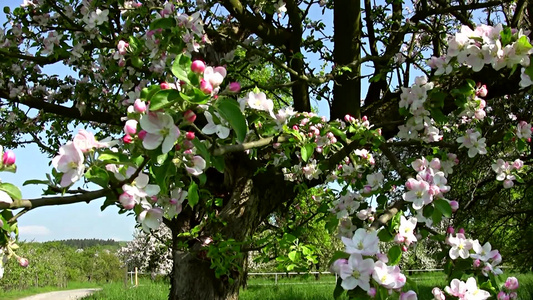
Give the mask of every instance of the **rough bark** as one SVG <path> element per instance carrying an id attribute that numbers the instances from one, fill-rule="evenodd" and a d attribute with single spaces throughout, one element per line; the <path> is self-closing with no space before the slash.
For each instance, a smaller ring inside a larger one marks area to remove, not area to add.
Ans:
<path id="1" fill-rule="evenodd" d="M 361 43 L 361 15 L 360 0 L 343 0 L 339 1 L 335 1 L 334 12 L 334 59 L 336 67 L 346 65 L 360 61 Z M 361 81 L 360 76 L 360 64 L 357 63 L 355 67 L 350 71 L 345 71 L 335 79 L 335 83 L 333 91 L 334 98 L 331 109 L 331 119 L 342 119 L 347 113 L 359 119 L 360 115 Z"/>
<path id="2" fill-rule="evenodd" d="M 270 168 L 263 172 L 256 174 L 258 167 L 265 163 L 258 161 L 250 161 L 244 153 L 226 155 L 226 167 L 222 182 L 216 182 L 220 187 L 217 193 L 228 191 L 224 197 L 224 206 L 218 213 L 218 222 L 214 222 L 207 225 L 200 235 L 204 237 L 212 237 L 218 232 L 225 240 L 232 239 L 238 242 L 248 242 L 258 226 L 277 208 L 293 199 L 295 195 L 292 184 L 284 180 L 282 174 L 274 168 Z M 230 270 L 231 283 L 227 275 L 216 278 L 215 272 L 211 267 L 210 259 L 206 254 L 206 248 L 201 244 L 206 240 L 187 241 L 189 245 L 189 250 L 185 251 L 179 249 L 180 240 L 177 238 L 177 234 L 183 231 L 183 226 L 190 227 L 183 222 L 174 222 L 170 225 L 173 232 L 174 263 L 169 300 L 206 299 L 238 299 L 239 288 L 242 284 L 245 272 L 244 266 L 246 253 L 240 258 L 232 261 L 241 268 Z M 213 181 L 221 180 L 213 176 Z"/>

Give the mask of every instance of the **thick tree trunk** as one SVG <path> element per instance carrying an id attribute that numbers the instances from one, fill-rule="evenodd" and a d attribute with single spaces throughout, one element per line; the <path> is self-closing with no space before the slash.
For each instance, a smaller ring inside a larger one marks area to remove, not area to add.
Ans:
<path id="1" fill-rule="evenodd" d="M 171 288 L 169 296 L 169 300 L 197 300 L 202 299 L 225 300 L 237 300 L 243 274 L 238 274 L 231 284 L 226 277 L 216 278 L 214 270 L 210 268 L 210 261 L 200 259 L 191 253 L 180 251 L 174 251 L 174 260 L 173 273 L 171 279 Z"/>
<path id="2" fill-rule="evenodd" d="M 206 224 L 198 238 L 186 240 L 178 238 L 178 234 L 190 230 L 193 224 L 199 224 L 198 220 L 192 220 L 198 216 L 204 216 L 205 212 L 189 212 L 179 216 L 170 225 L 172 231 L 174 263 L 171 279 L 171 288 L 168 300 L 227 299 L 238 299 L 238 293 L 244 279 L 246 269 L 244 265 L 247 252 L 241 248 L 242 256 L 233 255 L 229 273 L 216 278 L 214 269 L 211 269 L 211 261 L 207 254 L 206 239 L 220 237 L 226 240 L 231 239 L 243 244 L 244 249 L 250 243 L 257 227 L 275 210 L 295 197 L 293 184 L 284 180 L 283 175 L 280 171 L 272 167 L 263 172 L 256 172 L 264 163 L 260 161 L 252 161 L 243 153 L 226 155 L 226 166 L 223 179 L 215 174 L 208 175 L 208 185 L 204 187 L 209 189 L 213 195 L 222 195 L 224 205 L 221 209 L 217 209 L 217 220 Z M 185 242 L 188 246 L 187 251 L 182 250 Z M 216 246 L 217 240 L 211 242 Z"/>

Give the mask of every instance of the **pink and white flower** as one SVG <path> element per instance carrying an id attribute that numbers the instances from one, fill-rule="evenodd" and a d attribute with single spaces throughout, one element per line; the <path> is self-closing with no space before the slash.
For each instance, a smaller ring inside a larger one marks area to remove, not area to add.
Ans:
<path id="1" fill-rule="evenodd" d="M 74 142 L 69 141 L 66 145 L 61 146 L 59 150 L 59 154 L 53 158 L 52 163 L 54 167 L 58 172 L 63 173 L 62 178 L 60 184 L 62 187 L 66 187 L 79 180 L 83 176 L 85 168 L 84 161 L 84 157 L 82 151 L 76 146 Z"/>
<path id="2" fill-rule="evenodd" d="M 163 216 L 163 212 L 161 208 L 157 208 L 152 208 L 142 211 L 138 216 L 137 221 L 141 224 L 144 231 L 148 233 L 151 229 L 152 230 L 158 229 L 162 221 Z"/>
<path id="3" fill-rule="evenodd" d="M 345 252 L 350 253 L 348 254 L 357 253 L 362 255 L 369 256 L 374 255 L 379 252 L 379 246 L 378 248 L 379 239 L 377 235 L 377 231 L 368 231 L 363 228 L 358 228 L 351 239 L 344 237 L 341 238 L 343 242 L 346 246 Z"/>
<path id="4" fill-rule="evenodd" d="M 197 176 L 201 175 L 206 167 L 206 161 L 200 156 L 197 155 L 192 157 L 192 159 L 188 160 L 186 160 L 186 164 L 185 167 L 188 173 L 192 175 Z"/>
<path id="5" fill-rule="evenodd" d="M 346 290 L 350 290 L 354 289 L 358 286 L 365 291 L 369 291 L 370 287 L 370 275 L 372 274 L 374 266 L 374 262 L 371 258 L 363 259 L 362 254 L 354 253 L 350 255 L 347 264 L 340 265 L 340 277 L 342 278 L 342 282 L 341 286 Z"/>
<path id="6" fill-rule="evenodd" d="M 162 153 L 167 153 L 172 149 L 180 134 L 178 127 L 174 123 L 172 116 L 161 112 L 156 113 L 151 113 L 144 115 L 142 115 L 139 122 L 142 129 L 146 131 L 147 133 L 143 140 L 143 145 L 145 149 L 152 150 L 162 145 Z"/>

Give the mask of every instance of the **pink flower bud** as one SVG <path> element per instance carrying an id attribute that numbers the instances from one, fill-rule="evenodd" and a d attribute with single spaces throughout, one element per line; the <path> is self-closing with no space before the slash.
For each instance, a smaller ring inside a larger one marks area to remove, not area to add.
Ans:
<path id="1" fill-rule="evenodd" d="M 412 291 L 414 290 L 410 290 L 404 293 L 403 291 L 400 295 L 399 300 L 414 300 L 418 299 L 417 296 L 416 292 Z"/>
<path id="2" fill-rule="evenodd" d="M 167 82 L 162 82 L 161 84 L 160 82 L 160 87 L 162 90 L 171 89 L 170 83 L 169 85 Z"/>
<path id="3" fill-rule="evenodd" d="M 372 187 L 368 185 L 365 185 L 363 189 L 364 193 L 371 193 L 372 191 Z"/>
<path id="4" fill-rule="evenodd" d="M 346 116 L 345 114 L 344 120 L 347 122 L 353 122 L 355 120 L 351 115 L 347 114 Z"/>
<path id="5" fill-rule="evenodd" d="M 241 87 L 240 83 L 238 82 L 233 82 L 229 84 L 229 90 L 234 93 L 238 93 L 240 91 Z"/>
<path id="6" fill-rule="evenodd" d="M 133 135 L 135 134 L 137 130 L 137 126 L 138 122 L 139 121 L 131 119 L 125 122 L 124 131 L 126 135 Z"/>
<path id="7" fill-rule="evenodd" d="M 147 107 L 145 102 L 139 99 L 136 99 L 134 103 L 134 110 L 138 113 L 144 113 L 146 111 Z"/>
<path id="8" fill-rule="evenodd" d="M 509 295 L 509 299 L 516 299 L 517 297 L 517 293 L 515 292 L 511 292 Z"/>
<path id="9" fill-rule="evenodd" d="M 200 83 L 200 89 L 203 93 L 207 94 L 211 94 L 213 91 L 213 86 L 207 81 L 203 79 L 202 79 Z"/>
<path id="10" fill-rule="evenodd" d="M 319 146 L 314 150 L 318 153 L 322 153 L 323 152 L 323 148 Z"/>
<path id="11" fill-rule="evenodd" d="M 203 61 L 199 60 L 194 60 L 191 65 L 191 70 L 195 73 L 199 74 L 203 74 L 206 67 L 205 63 Z"/>
<path id="12" fill-rule="evenodd" d="M 184 114 L 184 120 L 189 123 L 194 123 L 194 122 L 196 119 L 196 114 L 191 110 L 187 110 Z"/>
<path id="13" fill-rule="evenodd" d="M 158 200 L 157 196 L 153 195 L 155 196 L 151 196 L 151 198 L 152 202 L 156 203 Z"/>
<path id="14" fill-rule="evenodd" d="M 371 287 L 367 292 L 368 296 L 371 296 L 369 297 L 374 298 L 376 294 L 377 290 L 373 287 Z"/>
<path id="15" fill-rule="evenodd" d="M 190 131 L 188 132 L 187 132 L 185 136 L 187 140 L 194 140 L 195 136 L 195 133 Z"/>
<path id="16" fill-rule="evenodd" d="M 192 150 L 190 149 L 188 149 L 183 152 L 185 156 L 186 155 L 193 154 Z"/>
<path id="17" fill-rule="evenodd" d="M 509 300 L 509 295 L 502 291 L 500 291 L 497 295 L 497 300 Z"/>
<path id="18" fill-rule="evenodd" d="M 281 144 L 282 143 L 277 142 L 273 144 L 273 148 L 276 149 L 280 148 Z"/>
<path id="19" fill-rule="evenodd" d="M 299 129 L 300 128 L 296 125 L 293 125 L 292 128 L 293 130 L 298 131 Z"/>
<path id="20" fill-rule="evenodd" d="M 458 233 L 462 234 L 466 233 L 465 232 L 464 228 L 460 228 L 458 231 Z"/>
<path id="21" fill-rule="evenodd" d="M 519 285 L 518 279 L 515 277 L 508 277 L 505 283 L 505 287 L 509 290 L 514 290 L 518 289 Z"/>
<path id="22" fill-rule="evenodd" d="M 9 166 L 14 164 L 16 160 L 16 158 L 15 154 L 12 150 L 8 150 L 3 153 L 3 163 L 5 166 Z"/>
<path id="23" fill-rule="evenodd" d="M 488 92 L 486 85 L 482 85 L 481 87 L 476 90 L 476 95 L 480 97 L 486 97 Z"/>
<path id="24" fill-rule="evenodd" d="M 131 195 L 127 193 L 124 193 L 119 196 L 119 201 L 123 208 L 128 210 L 133 208 L 135 205 L 135 198 Z"/>
<path id="25" fill-rule="evenodd" d="M 508 179 L 506 179 L 505 181 L 504 179 L 503 186 L 503 187 L 507 189 L 512 187 L 514 186 L 514 182 L 512 180 Z"/>
<path id="26" fill-rule="evenodd" d="M 140 140 L 144 140 L 145 136 L 146 138 L 147 132 L 145 130 L 141 130 L 138 134 L 138 136 Z"/>
<path id="27" fill-rule="evenodd" d="M 432 169 L 436 170 L 440 170 L 441 166 L 441 163 L 439 159 L 437 158 L 433 158 L 429 164 Z"/>
<path id="28" fill-rule="evenodd" d="M 407 252 L 408 250 L 407 246 L 406 245 L 402 245 L 401 248 L 401 249 L 403 252 Z"/>
<path id="29" fill-rule="evenodd" d="M 123 138 L 123 142 L 126 144 L 131 144 L 133 141 L 133 137 L 132 137 L 129 135 L 125 135 Z"/>
<path id="30" fill-rule="evenodd" d="M 450 205 L 452 209 L 452 212 L 456 212 L 459 208 L 459 203 L 457 201 L 453 200 L 451 202 L 450 200 Z"/>
<path id="31" fill-rule="evenodd" d="M 186 150 L 194 148 L 194 144 L 189 140 L 185 140 L 183 143 L 183 145 Z"/>
<path id="32" fill-rule="evenodd" d="M 405 237 L 403 236 L 399 233 L 395 235 L 394 240 L 396 243 L 401 244 L 405 242 Z"/>
<path id="33" fill-rule="evenodd" d="M 435 299 L 438 300 L 445 300 L 445 296 L 443 292 L 443 291 L 436 287 L 432 289 L 432 293 Z"/>
<path id="34" fill-rule="evenodd" d="M 519 170 L 524 166 L 524 162 L 519 159 L 516 159 L 513 163 L 513 167 L 517 170 Z"/>
<path id="35" fill-rule="evenodd" d="M 363 122 L 368 121 L 368 117 L 367 116 L 363 116 L 362 119 Z"/>
<path id="36" fill-rule="evenodd" d="M 481 261 L 479 259 L 475 259 L 477 260 L 474 260 L 473 265 L 474 268 L 478 268 L 481 264 Z"/>
<path id="37" fill-rule="evenodd" d="M 29 263 L 28 259 L 22 257 L 18 257 L 18 261 L 20 266 L 26 268 L 29 264 Z"/>
<path id="38" fill-rule="evenodd" d="M 446 234 L 453 234 L 455 231 L 453 227 L 451 226 L 448 227 L 446 232 L 448 233 Z"/>

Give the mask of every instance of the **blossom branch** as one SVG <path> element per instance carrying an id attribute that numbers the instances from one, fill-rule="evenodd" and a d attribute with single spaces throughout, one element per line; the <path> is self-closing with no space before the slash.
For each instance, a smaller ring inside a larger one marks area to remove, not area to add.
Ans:
<path id="1" fill-rule="evenodd" d="M 106 196 L 111 190 L 108 188 L 98 190 L 89 192 L 81 194 L 70 196 L 45 197 L 32 199 L 28 199 L 14 200 L 13 203 L 0 203 L 0 209 L 14 209 L 23 208 L 29 210 L 39 207 L 47 206 L 60 205 L 64 205 L 77 203 L 84 202 L 88 203 L 96 199 Z"/>
<path id="2" fill-rule="evenodd" d="M 265 146 L 275 142 L 284 142 L 288 140 L 288 136 L 273 136 L 271 137 L 265 138 L 255 141 L 245 143 L 241 144 L 224 146 L 214 149 L 213 155 L 218 156 L 233 152 L 240 152 L 251 149 Z"/>

